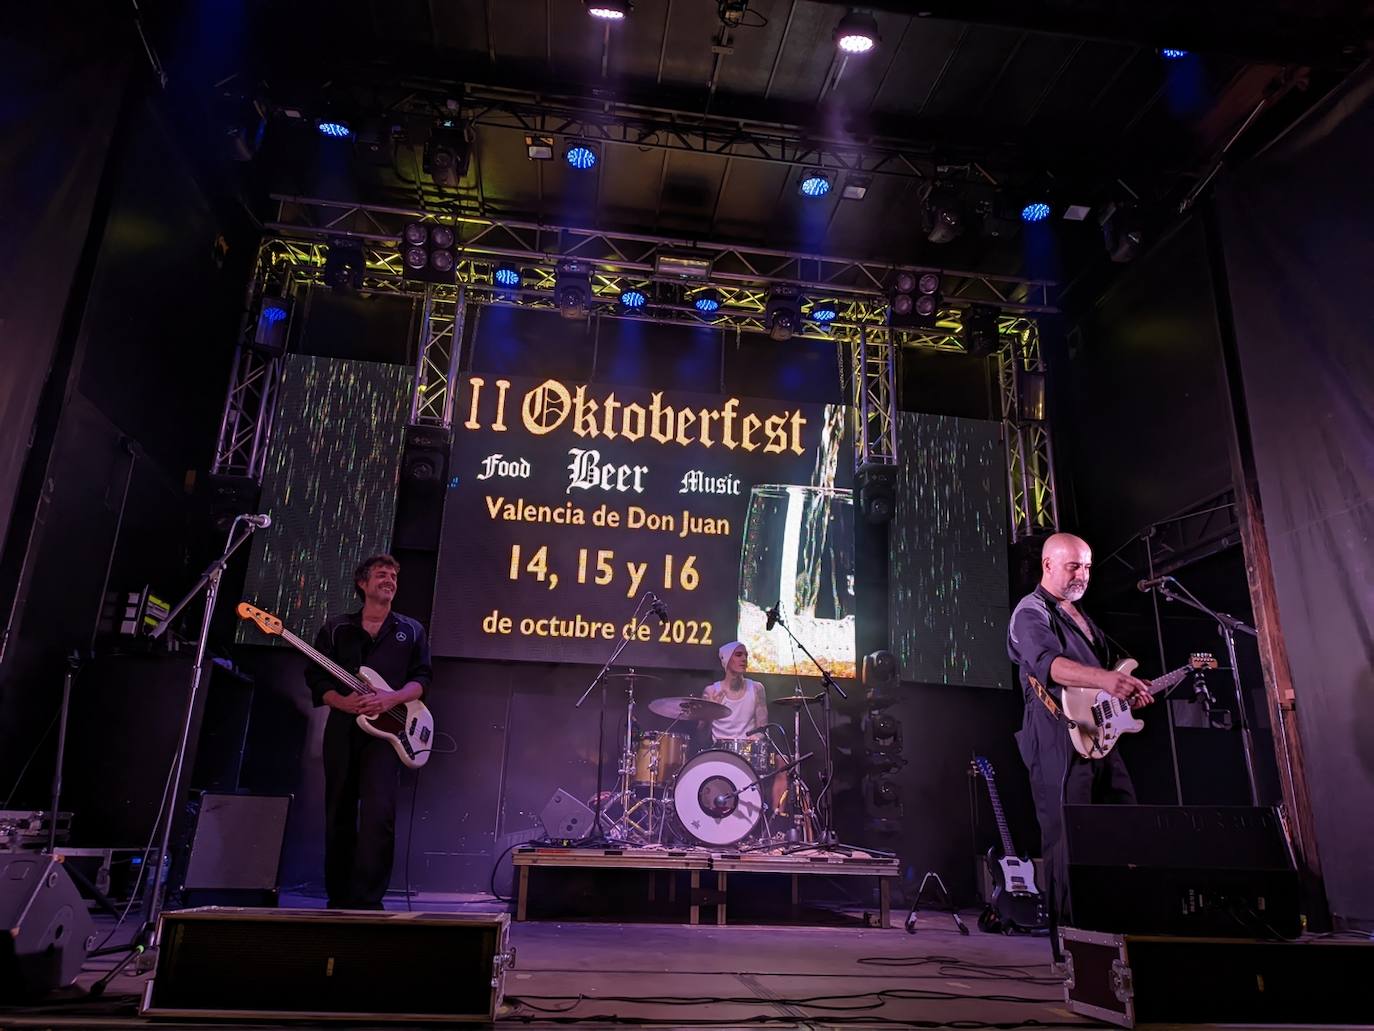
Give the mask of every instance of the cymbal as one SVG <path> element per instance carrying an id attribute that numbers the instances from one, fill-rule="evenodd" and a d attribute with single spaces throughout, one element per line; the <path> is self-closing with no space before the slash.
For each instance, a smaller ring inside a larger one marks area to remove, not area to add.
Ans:
<path id="1" fill-rule="evenodd" d="M 776 698 L 770 700 L 770 704 L 779 704 L 791 707 L 798 707 L 808 704 L 817 704 L 825 698 L 824 691 L 813 696 L 795 695 L 784 696 Z"/>
<path id="2" fill-rule="evenodd" d="M 661 682 L 662 678 L 657 676 L 635 672 L 627 672 L 625 673 L 615 673 L 609 674 L 603 679 L 624 679 L 632 681 L 646 681 Z"/>
<path id="3" fill-rule="evenodd" d="M 729 709 L 724 705 L 701 698 L 693 697 L 668 697 L 651 701 L 647 704 L 651 712 L 668 719 L 698 721 L 713 721 L 729 715 Z"/>

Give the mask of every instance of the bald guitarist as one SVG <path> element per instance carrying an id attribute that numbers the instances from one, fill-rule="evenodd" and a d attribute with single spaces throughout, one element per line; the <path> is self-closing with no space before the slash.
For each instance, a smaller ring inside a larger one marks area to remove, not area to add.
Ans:
<path id="1" fill-rule="evenodd" d="M 1041 830 L 1046 879 L 1045 888 L 1052 928 L 1068 918 L 1067 866 L 1063 838 L 1062 804 L 1135 804 L 1134 786 L 1118 750 L 1097 758 L 1084 758 L 1073 749 L 1066 727 L 1045 704 L 1031 683 L 1032 678 L 1046 689 L 1056 705 L 1062 708 L 1063 686 L 1094 688 L 1141 707 L 1153 700 L 1148 683 L 1113 669 L 1107 638 L 1079 605 L 1088 587 L 1092 566 L 1092 550 L 1081 538 L 1063 533 L 1050 536 L 1043 545 L 1040 584 L 1016 605 L 1010 621 L 1008 645 L 1010 657 L 1017 666 L 1024 699 L 1023 726 L 1016 736 L 1019 751 L 1029 771 L 1034 804 Z M 1050 935 L 1056 961 L 1060 960 L 1056 935 Z"/>

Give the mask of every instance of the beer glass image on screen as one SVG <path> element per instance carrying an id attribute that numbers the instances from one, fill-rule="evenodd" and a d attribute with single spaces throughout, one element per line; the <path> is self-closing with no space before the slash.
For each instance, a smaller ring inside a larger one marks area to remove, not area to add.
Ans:
<path id="1" fill-rule="evenodd" d="M 853 511 L 852 491 L 838 487 L 756 484 L 751 491 L 741 556 L 738 638 L 749 648 L 751 672 L 819 674 L 782 629 L 766 630 L 767 610 L 778 601 L 780 614 L 792 632 L 835 677 L 852 678 L 855 674 Z"/>

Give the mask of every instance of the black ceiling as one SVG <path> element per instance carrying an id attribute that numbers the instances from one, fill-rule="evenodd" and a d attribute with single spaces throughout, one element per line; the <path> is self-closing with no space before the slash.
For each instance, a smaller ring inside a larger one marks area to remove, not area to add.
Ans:
<path id="1" fill-rule="evenodd" d="M 419 149 L 405 132 L 387 161 L 357 162 L 345 187 L 336 171 L 326 188 L 380 203 L 413 203 L 476 214 L 704 238 L 872 259 L 1065 278 L 1104 256 L 1095 222 L 1059 223 L 1059 269 L 1027 269 L 1023 241 L 969 230 L 952 244 L 930 244 L 921 226 L 920 199 L 932 180 L 949 181 L 968 197 L 1012 207 L 1031 192 L 1051 190 L 1057 204 L 1140 198 L 1155 225 L 1162 224 L 1258 104 L 1270 97 L 1275 111 L 1252 127 L 1273 132 L 1363 56 L 1370 34 L 1367 4 L 988 2 L 931 4 L 872 3 L 882 39 L 874 53 L 844 59 L 831 40 L 845 5 L 807 0 L 754 0 L 741 27 L 723 27 L 714 0 L 638 0 L 629 19 L 609 28 L 589 17 L 580 0 L 342 0 L 337 3 L 253 7 L 264 19 L 227 89 L 315 113 L 330 108 L 377 133 L 455 115 L 461 124 L 474 119 L 471 167 L 457 190 L 437 191 L 419 168 Z M 278 119 L 268 129 L 271 187 L 295 194 L 321 188 L 308 163 L 317 159 L 317 141 L 295 140 Z M 795 188 L 800 170 L 811 161 L 878 168 L 864 201 L 841 200 L 838 188 L 820 202 L 803 199 Z M 566 139 L 597 137 L 598 167 L 589 174 L 526 158 L 523 125 Z M 799 153 L 767 153 L 748 142 L 752 136 L 809 141 Z M 1163 61 L 1154 48 L 1167 42 L 1199 50 L 1184 62 Z"/>

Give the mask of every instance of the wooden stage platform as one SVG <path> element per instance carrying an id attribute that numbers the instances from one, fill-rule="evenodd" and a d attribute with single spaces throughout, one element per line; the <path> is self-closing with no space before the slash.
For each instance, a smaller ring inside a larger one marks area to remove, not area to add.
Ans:
<path id="1" fill-rule="evenodd" d="M 667 847 L 567 848 L 533 846 L 518 848 L 511 857 L 516 875 L 515 920 L 584 918 L 678 920 L 694 926 L 702 922 L 702 909 L 710 910 L 711 922 L 721 927 L 730 922 L 731 902 L 756 901 L 768 895 L 780 903 L 772 906 L 771 919 L 804 923 L 803 883 L 806 878 L 866 878 L 876 886 L 877 913 L 872 923 L 881 929 L 890 926 L 891 884 L 901 875 L 898 860 L 850 849 L 827 851 L 813 847 L 750 852 Z M 757 908 L 748 911 L 747 918 L 758 919 Z"/>

